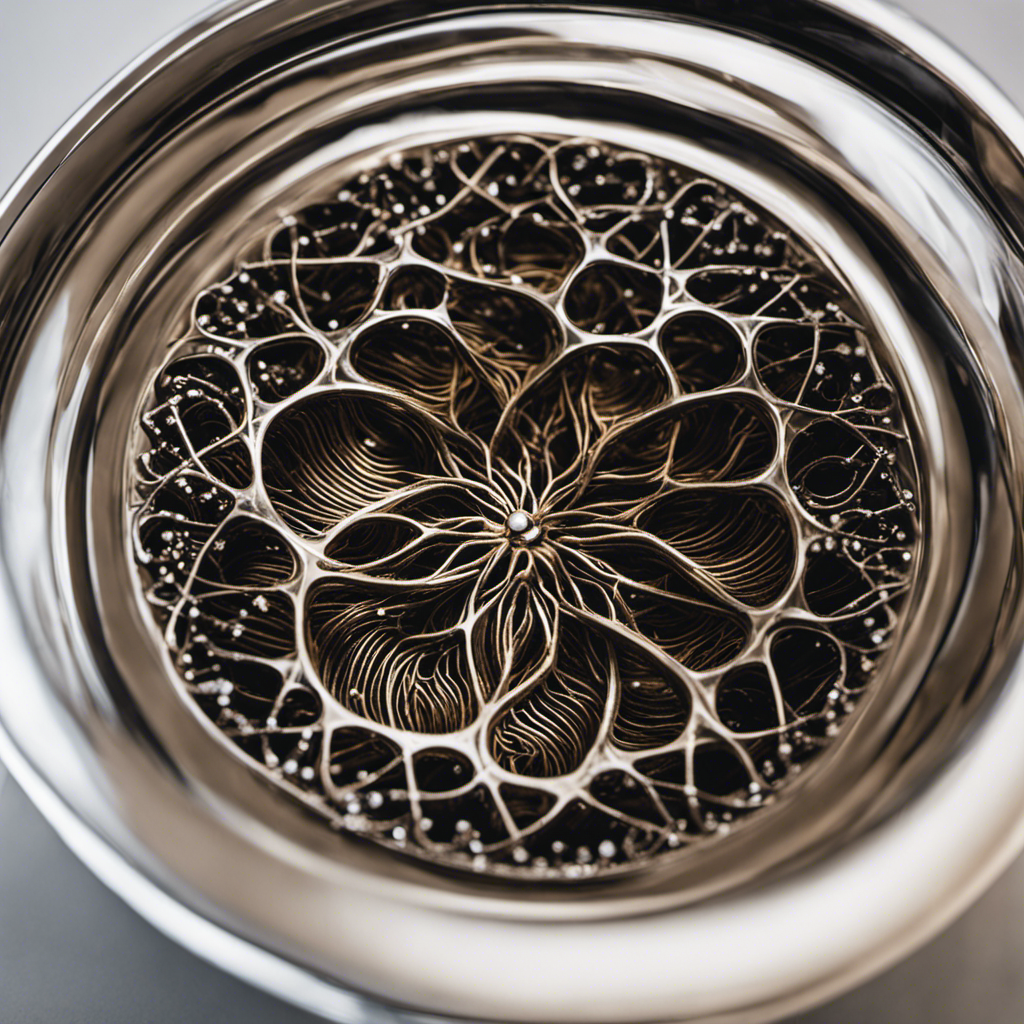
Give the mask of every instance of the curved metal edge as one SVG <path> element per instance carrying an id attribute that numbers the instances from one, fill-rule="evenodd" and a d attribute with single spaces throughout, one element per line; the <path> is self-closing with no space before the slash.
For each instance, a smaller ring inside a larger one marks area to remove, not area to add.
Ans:
<path id="1" fill-rule="evenodd" d="M 231 0 L 230 4 L 215 3 L 196 16 L 187 20 L 166 34 L 103 84 L 70 115 L 33 157 L 0 197 L 0 244 L 4 239 L 16 220 L 46 181 L 109 111 L 133 93 L 156 71 L 172 59 L 174 52 L 227 24 L 244 9 L 270 5 L 275 0 L 259 0 L 254 4 L 241 0 Z"/>
<path id="2" fill-rule="evenodd" d="M 450 1019 L 389 1006 L 364 995 L 350 992 L 242 938 L 184 906 L 95 833 L 40 776 L 22 754 L 5 729 L 0 724 L 0 759 L 69 849 L 108 888 L 161 933 L 217 967 L 279 999 L 284 991 L 292 1004 L 341 1024 L 443 1024 Z M 871 959 L 863 959 L 857 969 L 815 987 L 736 1013 L 702 1018 L 706 1024 L 764 1024 L 818 1005 L 864 982 L 905 957 L 961 915 L 1007 869 L 1024 845 L 1024 816 L 1014 831 L 1005 835 L 1002 843 L 990 847 L 984 869 L 970 871 L 971 883 L 957 889 L 928 917 L 924 917 Z M 990 778 L 994 765 L 983 760 L 972 766 L 972 775 Z M 933 812 L 945 811 L 946 799 L 932 796 Z M 972 787 L 965 771 L 958 784 L 968 792 Z M 858 861 L 860 842 L 847 855 L 847 860 Z M 1016 715 L 1024 725 L 1024 700 Z M 1003 728 L 1011 736 L 1017 727 L 1011 722 Z M 868 838 L 865 843 L 878 846 L 878 836 Z M 1016 790 L 1024 794 L 1024 776 Z M 660 1020 L 649 1024 L 677 1024 Z"/>
<path id="3" fill-rule="evenodd" d="M 0 243 L 41 186 L 102 119 L 174 58 L 176 53 L 235 22 L 274 5 L 278 0 L 220 0 L 168 32 L 97 89 L 63 123 L 0 197 Z M 815 0 L 820 4 L 884 32 L 888 37 L 924 59 L 962 93 L 991 115 L 1015 150 L 1024 155 L 1024 115 L 1002 89 L 971 60 L 940 35 L 888 0 Z"/>
<path id="4" fill-rule="evenodd" d="M 5 730 L 0 727 L 0 759 L 67 847 L 106 887 L 164 935 L 186 949 L 195 951 L 210 963 L 278 998 L 282 990 L 295 994 L 291 1000 L 305 1010 L 348 1024 L 389 1024 L 393 1021 L 405 1024 L 444 1024 L 441 1018 L 404 1011 L 393 1011 L 366 997 L 350 993 L 229 932 L 190 909 L 163 890 L 88 827 L 30 766 Z"/>
<path id="5" fill-rule="evenodd" d="M 289 991 L 289 998 L 315 1012 L 343 1022 L 404 1021 L 413 1024 L 437 1024 L 440 1018 L 389 1008 L 374 1000 L 345 992 L 311 973 L 265 951 L 181 905 L 91 829 L 72 807 L 67 806 L 23 755 L 4 727 L 0 724 L 0 755 L 13 775 L 72 851 L 114 892 L 161 931 L 218 966 L 270 992 Z M 980 863 L 961 856 L 948 877 L 963 875 L 963 885 L 948 884 L 949 892 L 875 955 L 820 985 L 741 1014 L 706 1018 L 710 1024 L 755 1024 L 806 1008 L 843 992 L 898 961 L 954 920 L 1007 868 L 1024 844 L 1024 763 L 1012 777 L 1005 760 L 981 756 L 979 735 L 997 733 L 1010 741 L 1024 723 L 1024 696 L 1015 703 L 1001 699 L 969 750 L 958 759 L 956 779 L 948 766 L 940 782 L 920 798 L 922 803 L 902 816 L 902 832 L 922 831 L 910 825 L 915 817 L 935 817 L 957 803 L 956 793 L 968 794 L 972 778 L 991 784 L 996 767 L 1005 781 L 995 802 L 1016 813 L 1016 826 L 992 837 L 976 832 L 973 846 L 983 853 Z M 45 182 L 106 115 L 139 88 L 182 49 L 225 26 L 273 4 L 276 0 L 238 0 L 206 11 L 154 45 L 110 81 L 70 117 L 0 199 L 0 242 Z M 969 60 L 913 18 L 879 0 L 817 0 L 824 5 L 882 31 L 916 53 L 998 123 L 1001 134 L 1018 154 L 1024 151 L 1024 117 L 1002 91 Z M 875 832 L 843 853 L 844 869 L 865 859 L 866 851 L 880 856 L 883 836 Z M 6 594 L 1 596 L 7 627 L 21 620 Z M 25 636 L 16 636 L 22 660 L 31 665 L 36 661 Z M 1006 744 L 990 744 L 1001 751 Z"/>

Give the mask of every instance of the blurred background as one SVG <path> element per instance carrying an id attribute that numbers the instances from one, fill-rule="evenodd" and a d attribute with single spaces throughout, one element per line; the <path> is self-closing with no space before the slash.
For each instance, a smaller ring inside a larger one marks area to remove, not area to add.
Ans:
<path id="1" fill-rule="evenodd" d="M 317 1020 L 226 976 L 165 939 L 105 889 L 71 855 L 0 766 L 0 1024 L 316 1024 Z M 4 191 L 56 129 L 104 82 L 158 39 L 210 5 L 201 0 L 0 0 L 0 192 Z M 952 927 L 917 954 L 868 985 L 786 1024 L 1020 1024 L 1024 1021 L 1024 863 L 1022 859 Z M 957 45 L 1024 107 L 1024 0 L 903 0 L 901 6 Z M 826 914 L 819 923 L 823 933 L 830 927 Z"/>

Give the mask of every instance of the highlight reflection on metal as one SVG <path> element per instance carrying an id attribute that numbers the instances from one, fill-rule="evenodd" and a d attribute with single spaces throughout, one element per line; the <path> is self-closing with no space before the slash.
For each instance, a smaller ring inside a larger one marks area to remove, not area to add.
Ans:
<path id="1" fill-rule="evenodd" d="M 717 182 L 661 160 L 587 139 L 487 137 L 401 153 L 279 224 L 225 281 L 198 296 L 191 330 L 159 373 L 142 417 L 133 524 L 136 556 L 148 599 L 176 671 L 207 716 L 271 777 L 343 828 L 451 866 L 565 878 L 602 874 L 728 832 L 743 816 L 778 799 L 780 787 L 834 736 L 898 633 L 898 608 L 912 578 L 917 540 L 914 472 L 895 392 L 875 360 L 867 320 L 830 272 L 781 224 Z"/>

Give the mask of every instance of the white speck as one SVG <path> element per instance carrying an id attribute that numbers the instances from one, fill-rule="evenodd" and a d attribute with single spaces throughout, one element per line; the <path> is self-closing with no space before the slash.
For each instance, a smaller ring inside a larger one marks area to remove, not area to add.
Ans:
<path id="1" fill-rule="evenodd" d="M 522 533 L 528 530 L 532 524 L 532 522 L 528 514 L 521 510 L 517 510 L 509 515 L 507 521 L 507 525 L 510 530 L 516 533 Z"/>

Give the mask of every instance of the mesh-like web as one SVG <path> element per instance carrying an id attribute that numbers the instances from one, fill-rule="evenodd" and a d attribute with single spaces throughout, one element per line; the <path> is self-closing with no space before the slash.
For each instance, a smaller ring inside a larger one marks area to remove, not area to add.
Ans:
<path id="1" fill-rule="evenodd" d="M 279 223 L 227 278 L 197 296 L 189 329 L 158 374 L 142 414 L 135 465 L 131 536 L 143 591 L 176 672 L 198 707 L 269 778 L 343 829 L 442 864 L 492 873 L 564 878 L 594 877 L 721 836 L 781 796 L 784 787 L 836 734 L 898 634 L 898 612 L 913 579 L 917 548 L 914 470 L 895 391 L 878 364 L 865 318 L 831 273 L 781 224 L 718 182 L 657 158 L 586 139 L 488 137 L 404 152 Z"/>

